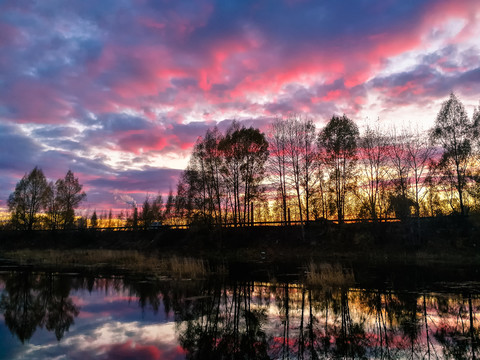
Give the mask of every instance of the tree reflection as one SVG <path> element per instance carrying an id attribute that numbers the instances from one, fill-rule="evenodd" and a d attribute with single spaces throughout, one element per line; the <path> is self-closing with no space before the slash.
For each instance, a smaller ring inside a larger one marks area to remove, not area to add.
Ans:
<path id="1" fill-rule="evenodd" d="M 0 300 L 0 309 L 3 313 L 7 327 L 23 342 L 28 341 L 39 327 L 55 333 L 57 340 L 61 340 L 79 314 L 79 309 L 69 296 L 71 290 L 85 289 L 89 291 L 128 295 L 137 300 L 142 312 L 150 311 L 155 314 L 163 309 L 168 317 L 174 314 L 176 336 L 188 359 L 384 359 L 435 359 L 440 358 L 477 359 L 479 336 L 477 315 L 480 311 L 480 299 L 473 293 L 458 294 L 432 293 L 412 291 L 398 291 L 393 288 L 362 290 L 343 285 L 326 287 L 307 285 L 299 282 L 267 283 L 221 279 L 211 279 L 200 282 L 182 282 L 122 277 L 68 277 L 51 274 L 37 274 L 25 271 L 2 274 L 5 285 Z"/>
<path id="2" fill-rule="evenodd" d="M 222 284 L 218 290 L 211 286 L 200 298 L 186 299 L 176 318 L 180 343 L 191 359 L 210 358 L 216 359 L 259 358 L 294 359 L 360 359 L 364 358 L 385 359 L 398 359 L 402 358 L 419 359 L 442 358 L 469 359 L 476 358 L 475 347 L 478 341 L 478 326 L 475 315 L 479 310 L 479 301 L 471 296 L 458 302 L 450 298 L 446 308 L 432 296 L 425 293 L 385 290 L 368 291 L 344 288 L 326 290 L 309 288 L 298 284 L 287 284 L 276 286 L 265 284 L 235 283 L 230 286 Z"/>
<path id="3" fill-rule="evenodd" d="M 38 327 L 44 327 L 49 331 L 53 331 L 59 341 L 74 322 L 74 318 L 79 315 L 79 309 L 69 297 L 70 287 L 66 279 L 49 274 L 42 276 L 29 272 L 11 272 L 5 281 L 5 289 L 0 299 L 0 310 L 4 313 L 5 323 L 11 332 L 17 336 L 22 343 L 30 339 Z"/>
<path id="4" fill-rule="evenodd" d="M 479 311 L 478 300 L 475 306 L 471 294 L 469 294 L 464 297 L 459 297 L 453 301 L 450 299 L 443 299 L 439 308 L 439 312 L 440 322 L 434 334 L 435 339 L 442 345 L 442 350 L 445 357 L 457 359 L 476 359 L 478 355 L 476 349 L 479 339 L 479 332 L 477 320 L 474 315 Z"/>
<path id="5" fill-rule="evenodd" d="M 230 289 L 218 286 L 208 287 L 202 297 L 184 299 L 183 303 L 176 316 L 180 344 L 188 353 L 188 359 L 269 359 L 267 352 L 268 348 L 267 337 L 264 328 L 267 318 L 266 312 L 262 309 L 251 308 L 254 287 L 252 283 L 234 283 Z"/>

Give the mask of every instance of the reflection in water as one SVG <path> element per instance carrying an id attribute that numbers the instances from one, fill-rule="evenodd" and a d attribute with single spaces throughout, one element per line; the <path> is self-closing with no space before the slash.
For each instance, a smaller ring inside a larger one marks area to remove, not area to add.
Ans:
<path id="1" fill-rule="evenodd" d="M 57 352 L 75 352 L 84 358 L 103 354 L 104 358 L 112 358 L 119 354 L 142 358 L 193 359 L 328 359 L 336 358 L 413 359 L 474 359 L 478 353 L 480 300 L 475 289 L 461 292 L 442 292 L 384 289 L 362 289 L 349 286 L 325 287 L 304 285 L 298 282 L 288 283 L 269 283 L 249 281 L 221 280 L 180 282 L 111 277 L 107 278 L 56 275 L 23 271 L 0 274 L 1 301 L 0 308 L 6 327 L 20 340 L 21 344 L 11 344 L 11 354 L 21 357 L 43 357 L 34 351 L 21 353 L 30 341 L 49 343 L 49 339 L 35 339 L 35 332 L 44 329 L 54 334 L 59 346 Z M 86 339 L 93 339 L 81 350 L 68 348 Z"/>
<path id="2" fill-rule="evenodd" d="M 72 301 L 69 297 L 70 285 L 66 279 L 61 277 L 55 277 L 51 274 L 35 275 L 28 272 L 13 272 L 3 279 L 5 286 L 4 291 L 0 299 L 0 308 L 4 315 L 5 323 L 12 333 L 16 335 L 22 343 L 30 339 L 37 327 L 44 327 L 48 330 L 54 332 L 57 340 L 60 340 L 64 334 L 74 322 L 74 318 L 79 315 L 79 308 Z"/>

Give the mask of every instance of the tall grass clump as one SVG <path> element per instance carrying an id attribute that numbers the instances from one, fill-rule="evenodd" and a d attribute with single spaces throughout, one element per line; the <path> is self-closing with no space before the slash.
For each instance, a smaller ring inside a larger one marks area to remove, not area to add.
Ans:
<path id="1" fill-rule="evenodd" d="M 354 275 L 352 269 L 343 268 L 340 264 L 316 263 L 312 261 L 307 265 L 306 280 L 306 284 L 313 287 L 332 288 L 339 288 L 354 285 L 355 281 Z"/>
<path id="2" fill-rule="evenodd" d="M 54 250 L 34 250 L 24 249 L 5 253 L 4 256 L 15 261 L 20 265 L 32 265 L 42 267 L 52 267 L 65 270 L 73 268 L 94 270 L 109 269 L 120 269 L 132 272 L 179 279 L 203 279 L 209 275 L 209 268 L 207 262 L 201 259 L 177 257 L 161 257 L 132 250 L 106 250 L 102 249 L 88 250 L 70 250 L 66 251 Z"/>
<path id="3" fill-rule="evenodd" d="M 164 268 L 168 274 L 177 279 L 186 279 L 190 278 L 195 279 L 205 278 L 209 273 L 207 264 L 203 259 L 186 258 L 174 256 L 167 259 L 163 259 Z"/>

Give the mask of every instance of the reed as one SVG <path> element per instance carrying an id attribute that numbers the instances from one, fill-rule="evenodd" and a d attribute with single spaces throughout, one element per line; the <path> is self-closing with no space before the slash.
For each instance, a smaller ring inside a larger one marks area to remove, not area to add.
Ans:
<path id="1" fill-rule="evenodd" d="M 185 258 L 174 256 L 170 258 L 163 259 L 165 270 L 169 272 L 173 276 L 178 279 L 197 278 L 205 278 L 208 274 L 208 267 L 205 261 L 201 259 L 189 258 Z"/>
<path id="2" fill-rule="evenodd" d="M 336 288 L 354 285 L 355 281 L 353 270 L 344 268 L 340 264 L 316 263 L 311 261 L 307 267 L 306 278 L 306 284 L 313 287 L 332 288 Z"/>
<path id="3" fill-rule="evenodd" d="M 25 249 L 4 253 L 4 257 L 12 260 L 20 265 L 31 265 L 40 267 L 54 267 L 60 269 L 75 268 L 95 270 L 110 268 L 125 270 L 131 272 L 141 273 L 164 277 L 171 277 L 177 279 L 196 279 L 205 278 L 209 273 L 208 265 L 203 259 L 186 258 L 174 256 L 172 257 L 160 257 L 153 255 L 148 255 L 137 251 L 127 250 L 71 250 L 67 251 L 51 250 L 34 250 Z"/>

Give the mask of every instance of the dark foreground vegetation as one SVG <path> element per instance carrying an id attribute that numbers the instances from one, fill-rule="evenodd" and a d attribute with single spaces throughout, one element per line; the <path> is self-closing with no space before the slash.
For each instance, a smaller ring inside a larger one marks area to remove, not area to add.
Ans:
<path id="1" fill-rule="evenodd" d="M 382 262 L 388 261 L 417 263 L 426 261 L 443 263 L 474 264 L 480 260 L 480 218 L 456 216 L 404 220 L 400 222 L 336 224 L 328 221 L 313 222 L 306 226 L 264 226 L 229 228 L 192 227 L 185 229 L 164 228 L 147 230 L 114 231 L 89 229 L 81 231 L 6 231 L 0 232 L 0 254 L 2 258 L 9 259 L 22 264 L 70 267 L 85 265 L 98 265 L 126 267 L 150 272 L 148 265 L 151 259 L 164 259 L 178 256 L 204 259 L 213 263 L 260 262 L 293 262 L 304 263 L 310 259 Z"/>

